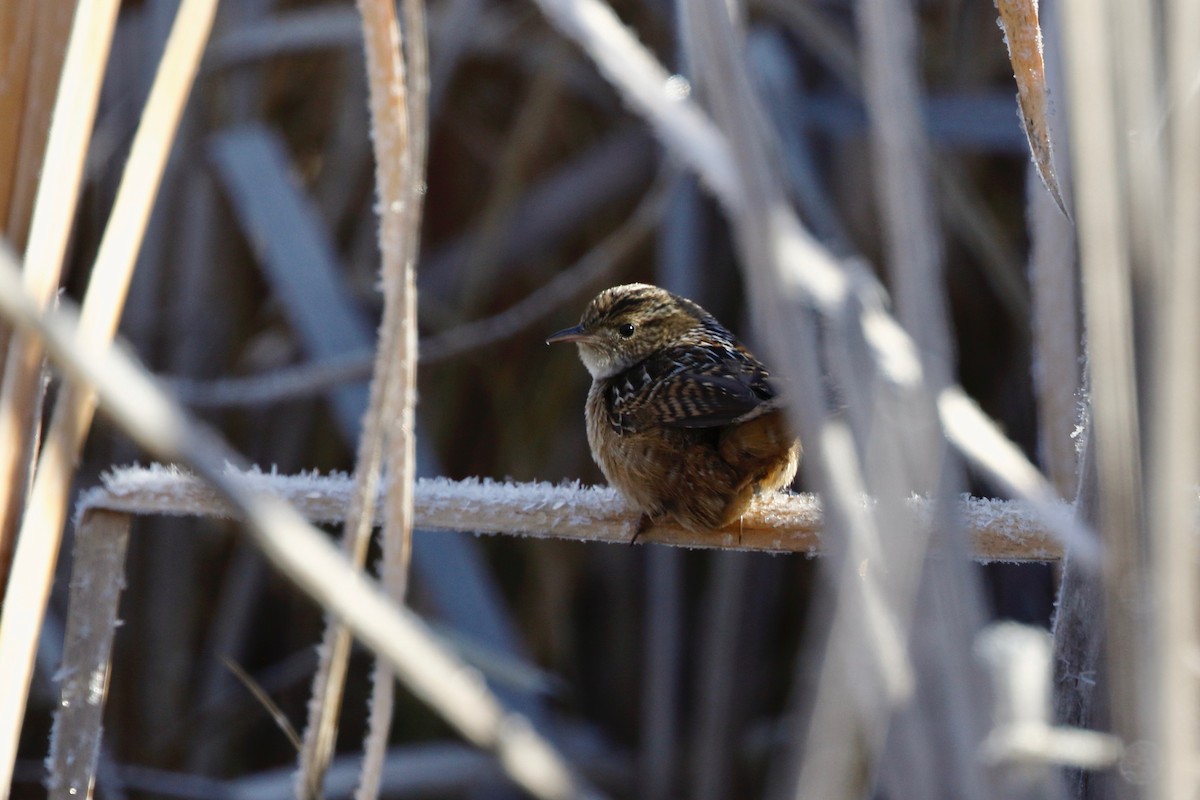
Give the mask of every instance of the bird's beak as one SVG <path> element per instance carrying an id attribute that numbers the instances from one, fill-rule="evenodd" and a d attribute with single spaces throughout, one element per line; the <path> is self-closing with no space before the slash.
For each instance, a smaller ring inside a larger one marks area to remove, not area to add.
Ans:
<path id="1" fill-rule="evenodd" d="M 579 324 L 556 332 L 549 336 L 546 340 L 547 344 L 567 342 L 577 342 L 586 340 L 592 338 Z"/>

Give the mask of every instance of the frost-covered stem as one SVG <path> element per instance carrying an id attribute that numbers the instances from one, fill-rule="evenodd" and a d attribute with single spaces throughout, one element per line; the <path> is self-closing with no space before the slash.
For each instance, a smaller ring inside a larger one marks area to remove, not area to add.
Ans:
<path id="1" fill-rule="evenodd" d="M 523 716 L 507 711 L 483 681 L 441 642 L 416 614 L 393 601 L 289 505 L 275 495 L 260 493 L 227 468 L 242 459 L 221 437 L 175 404 L 123 348 L 80 339 L 74 305 L 64 300 L 59 310 L 44 313 L 22 287 L 17 260 L 0 243 L 0 314 L 20 329 L 37 331 L 51 357 L 72 379 L 95 386 L 102 407 L 119 426 L 152 455 L 166 461 L 187 464 L 219 493 L 267 558 L 298 587 L 348 627 L 363 644 L 386 659 L 389 666 L 411 691 L 470 741 L 493 752 L 508 776 L 535 797 L 555 800 L 602 797 L 571 770 L 553 746 L 533 730 Z"/>
<path id="2" fill-rule="evenodd" d="M 575 484 L 507 483 L 474 480 L 454 481 L 440 478 L 418 480 L 415 487 L 414 525 L 423 530 L 462 531 L 621 544 L 628 544 L 641 516 L 608 487 L 586 487 Z M 821 554 L 824 521 L 820 501 L 812 494 L 779 494 L 757 499 L 737 523 L 719 531 L 695 533 L 669 523 L 652 527 L 639 536 L 639 542 L 688 547 Z M 963 498 L 957 506 L 976 558 L 982 561 L 1054 561 L 1061 557 L 1064 545 L 1056 537 L 1063 524 L 1058 517 L 1072 514 L 1072 506 L 1059 502 L 1048 519 L 1045 510 L 1024 502 Z M 228 503 L 197 477 L 169 467 L 124 468 L 104 476 L 104 485 L 82 495 L 78 513 L 97 508 L 143 515 L 194 516 L 228 518 L 234 514 Z M 342 521 L 355 481 L 344 475 L 274 475 L 253 471 L 235 474 L 248 487 L 284 498 L 314 524 L 335 524 Z M 928 521 L 931 510 L 928 499 L 911 499 L 906 507 L 921 521 Z"/>
<path id="3" fill-rule="evenodd" d="M 1076 214 L 1083 280 L 1083 303 L 1086 315 L 1091 424 L 1089 447 L 1095 447 L 1097 490 L 1096 524 L 1107 547 L 1105 584 L 1107 648 L 1114 732 L 1133 741 L 1142 736 L 1137 664 L 1144 655 L 1140 589 L 1143 542 L 1141 444 L 1134 346 L 1134 311 L 1131 293 L 1130 239 L 1122 169 L 1123 141 L 1127 136 L 1126 120 L 1121 119 L 1114 81 L 1117 31 L 1113 29 L 1114 2 L 1064 1 L 1063 27 L 1075 181 Z"/>
<path id="4" fill-rule="evenodd" d="M 841 779 L 851 762 L 871 764 L 880 744 L 882 727 L 867 717 L 881 718 L 912 690 L 914 676 L 904 646 L 904 602 L 895 602 L 880 573 L 870 570 L 851 577 L 852 563 L 888 562 L 891 581 L 909 574 L 908 561 L 923 554 L 924 546 L 909 547 L 903 560 L 894 561 L 884 554 L 878 515 L 884 510 L 857 505 L 854 500 L 868 493 L 868 476 L 864 473 L 851 424 L 854 408 L 843 419 L 830 419 L 820 395 L 822 348 L 835 341 L 848 347 L 855 320 L 849 274 L 811 238 L 785 202 L 783 187 L 771 162 L 774 140 L 763 124 L 766 116 L 756 99 L 727 7 L 718 0 L 680 3 L 689 54 L 701 92 L 732 153 L 745 207 L 730 210 L 729 219 L 741 260 L 756 327 L 780 376 L 788 385 L 792 422 L 804 443 L 807 476 L 821 492 L 830 531 L 830 561 L 822 565 L 830 600 L 826 606 L 839 612 L 818 624 L 831 632 L 823 651 L 805 663 L 820 674 L 812 693 L 838 707 L 836 715 L 821 701 L 801 724 L 809 731 L 819 730 L 830 752 L 817 758 L 799 743 L 817 739 L 796 729 L 786 758 L 793 794 L 804 797 L 852 796 Z M 867 362 L 844 357 L 834 384 L 858 386 L 857 380 L 845 380 L 848 371 Z M 908 544 L 912 521 L 897 519 L 889 536 Z M 829 658 L 831 653 L 853 654 L 855 696 L 846 691 L 850 660 Z M 828 320 L 828 336 L 817 336 L 818 313 Z M 815 763 L 822 770 L 818 777 L 808 768 Z M 847 401 L 864 399 L 846 391 Z M 812 687 L 812 672 L 806 668 L 806 679 Z"/>
<path id="5" fill-rule="evenodd" d="M 667 148 L 698 175 L 731 217 L 746 216 L 747 194 L 727 138 L 695 103 L 678 90 L 679 82 L 668 82 L 668 73 L 601 0 L 537 0 L 548 19 L 566 35 L 577 41 L 633 110 L 644 117 Z M 881 290 L 873 280 L 860 273 L 851 280 L 835 259 L 800 228 L 793 216 L 770 210 L 749 214 L 774 230 L 762 246 L 775 248 L 789 268 L 786 291 L 764 290 L 764 296 L 782 298 L 803 290 L 811 302 L 829 316 L 838 316 L 854 301 L 873 306 Z M 1041 504 L 1046 503 L 1045 480 L 1039 476 L 1035 487 L 1026 477 L 1037 470 L 1010 441 L 1002 454 L 988 448 L 974 448 L 971 456 L 977 466 L 993 478 L 1020 491 L 1020 498 Z M 886 373 L 909 361 L 913 343 L 884 310 L 872 308 L 871 318 L 863 321 L 870 328 L 868 342 L 877 365 Z M 793 329 L 779 340 L 796 342 L 795 319 L 770 320 L 760 312 L 763 328 Z M 975 419 L 941 419 L 944 427 L 956 426 L 964 434 L 984 420 L 981 412 Z M 962 392 L 956 386 L 934 388 Z M 820 386 L 820 378 L 813 376 L 812 384 Z M 994 422 L 985 426 L 998 431 Z M 1016 474 L 1009 469 L 1016 463 Z"/>
<path id="6" fill-rule="evenodd" d="M 1032 375 L 1037 404 L 1040 455 L 1049 480 L 1062 498 L 1072 496 L 1077 482 L 1077 458 L 1073 433 L 1078 416 L 1077 394 L 1080 385 L 1078 299 L 1073 225 L 1062 214 L 1031 164 L 1026 181 L 1028 199 L 1027 222 L 1030 233 L 1029 272 L 1032 320 Z"/>
<path id="7" fill-rule="evenodd" d="M 903 516 L 904 499 L 915 490 L 942 489 L 944 445 L 931 390 L 946 386 L 948 369 L 923 369 L 922 350 L 938 351 L 935 335 L 918 335 L 919 350 L 886 313 L 866 272 L 837 260 L 817 246 L 789 209 L 770 157 L 774 137 L 759 124 L 765 118 L 745 72 L 745 64 L 725 8 L 712 0 L 679 4 L 689 26 L 701 90 L 729 143 L 743 187 L 747 211 L 730 214 L 758 330 L 789 390 L 795 425 L 805 443 L 809 477 L 821 492 L 831 536 L 824 607 L 829 613 L 819 624 L 829 636 L 797 677 L 797 693 L 816 694 L 817 704 L 795 741 L 792 775 L 780 780 L 795 797 L 851 797 L 863 773 L 872 774 L 890 722 L 900 722 L 899 731 L 915 728 L 915 716 L 890 718 L 893 712 L 909 706 L 918 678 L 906 648 L 930 528 Z M 822 367 L 826 367 L 848 403 L 846 416 L 829 416 L 820 392 Z M 878 503 L 866 508 L 857 502 L 865 491 L 875 493 Z M 886 573 L 862 569 L 862 564 L 888 564 Z M 956 524 L 937 525 L 944 535 L 954 535 Z M 970 610 L 964 606 L 958 614 L 969 625 Z M 821 674 L 813 688 L 812 666 Z M 907 313 L 918 314 L 916 301 Z"/>
<path id="8" fill-rule="evenodd" d="M 429 130 L 429 94 L 430 90 L 429 63 L 425 6 L 424 0 L 403 0 L 402 7 L 405 28 L 408 36 L 406 51 L 408 67 L 407 76 L 410 150 L 411 158 L 409 188 L 419 197 L 423 197 L 422 183 L 425 179 Z M 420 223 L 422 202 L 417 201 L 412 215 L 415 222 Z M 419 241 L 413 240 L 413 252 L 415 256 Z"/>
<path id="9" fill-rule="evenodd" d="M 379 0 L 360 0 L 373 143 L 376 155 L 377 208 L 380 218 L 379 237 L 382 260 L 381 274 L 384 297 L 384 312 L 379 334 L 368 408 L 360 436 L 355 473 L 356 479 L 343 530 L 343 547 L 357 567 L 363 565 L 374 524 L 375 506 L 373 502 L 382 480 L 382 469 L 389 452 L 387 422 L 397 412 L 395 371 L 407 368 L 395 360 L 400 354 L 396 321 L 403 318 L 403 275 L 406 245 L 403 239 L 404 204 L 407 197 L 405 180 L 408 169 L 408 135 L 405 106 L 406 92 L 399 31 L 393 4 Z M 332 759 L 350 649 L 349 632 L 331 618 L 327 625 L 319 655 L 295 789 L 298 800 L 321 797 L 325 774 Z"/>
<path id="10" fill-rule="evenodd" d="M 101 745 L 103 708 L 111 670 L 111 656 L 121 591 L 124 585 L 124 569 L 130 529 L 130 515 L 95 509 L 81 517 L 76 533 L 61 674 L 61 702 L 55 713 L 48 759 L 48 796 L 53 800 L 78 800 L 92 797 Z"/>
<path id="11" fill-rule="evenodd" d="M 384 507 L 381 580 L 386 591 L 399 602 L 404 602 L 411 559 L 415 465 L 415 420 L 417 341 L 415 263 L 418 251 L 427 128 L 428 61 L 425 44 L 424 6 L 420 0 L 404 1 L 409 69 L 407 73 L 399 26 L 391 0 L 360 0 L 370 97 L 371 120 L 380 221 L 379 232 L 385 305 L 376 365 L 377 375 L 387 375 L 382 405 L 387 471 Z M 392 716 L 395 677 L 381 659 L 372 671 L 373 686 L 362 771 L 356 797 L 360 800 L 374 800 L 378 794 Z"/>
<path id="12" fill-rule="evenodd" d="M 1006 35 L 1021 95 L 1033 95 L 1044 119 L 1032 122 L 1045 151 L 1040 154 L 1029 136 L 1035 155 L 1028 169 L 1026 184 L 1026 223 L 1029 234 L 1028 279 L 1030 290 L 1031 337 L 1031 370 L 1037 406 L 1038 447 L 1045 474 L 1061 498 L 1071 498 L 1077 492 L 1080 441 L 1076 439 L 1075 427 L 1081 418 L 1079 402 L 1082 389 L 1079 281 L 1074 226 L 1061 210 L 1066 206 L 1059 187 L 1071 185 L 1066 106 L 1049 102 L 1050 97 L 1065 97 L 1062 74 L 1063 64 L 1060 3 L 1056 2 L 1028 12 L 1005 24 Z M 996 4 L 1002 10 L 1020 5 L 1012 0 L 1002 0 Z M 1042 53 L 1043 34 L 1050 46 Z M 1047 170 L 1053 178 L 1053 186 L 1047 178 Z"/>

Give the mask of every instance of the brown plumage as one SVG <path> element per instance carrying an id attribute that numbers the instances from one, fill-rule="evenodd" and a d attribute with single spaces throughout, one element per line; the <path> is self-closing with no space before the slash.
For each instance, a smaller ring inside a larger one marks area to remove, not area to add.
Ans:
<path id="1" fill-rule="evenodd" d="M 798 439 L 790 432 L 766 368 L 710 314 L 690 300 L 646 284 L 628 284 L 604 290 L 586 307 L 579 325 L 554 333 L 547 342 L 576 342 L 581 359 L 594 379 L 586 403 L 587 433 L 593 456 L 610 483 L 644 515 L 643 525 L 670 517 L 689 530 L 704 532 L 728 525 L 743 513 L 756 493 L 786 488 L 794 478 L 801 450 Z"/>

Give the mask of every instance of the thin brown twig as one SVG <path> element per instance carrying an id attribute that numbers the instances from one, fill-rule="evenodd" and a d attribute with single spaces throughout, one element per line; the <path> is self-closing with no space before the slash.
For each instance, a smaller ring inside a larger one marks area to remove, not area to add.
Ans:
<path id="1" fill-rule="evenodd" d="M 278 705 L 255 679 L 234 660 L 228 656 L 222 655 L 220 659 L 222 663 L 238 680 L 270 715 L 277 726 L 297 751 L 301 749 L 303 744 L 301 737 L 286 715 Z"/>

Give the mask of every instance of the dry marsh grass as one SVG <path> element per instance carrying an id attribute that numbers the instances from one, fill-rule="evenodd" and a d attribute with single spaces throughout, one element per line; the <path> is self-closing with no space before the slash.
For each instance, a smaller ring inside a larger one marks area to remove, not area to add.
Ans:
<path id="1" fill-rule="evenodd" d="M 0 5 L 0 587 L 0 797 L 57 797 L 424 797 L 855 798 L 1183 798 L 1196 792 L 1196 545 L 1200 270 L 1196 3 L 1001 0 L 992 5 L 865 0 L 633 3 L 598 0 L 292 2 L 21 0 Z M 799 495 L 759 505 L 739 530 L 704 539 L 666 526 L 625 548 L 633 517 L 599 481 L 582 433 L 583 368 L 541 341 L 603 285 L 634 279 L 662 283 L 703 303 L 751 342 L 785 381 L 806 452 Z M 153 459 L 189 470 L 118 469 Z M 301 732 L 296 748 L 273 714 Z"/>

